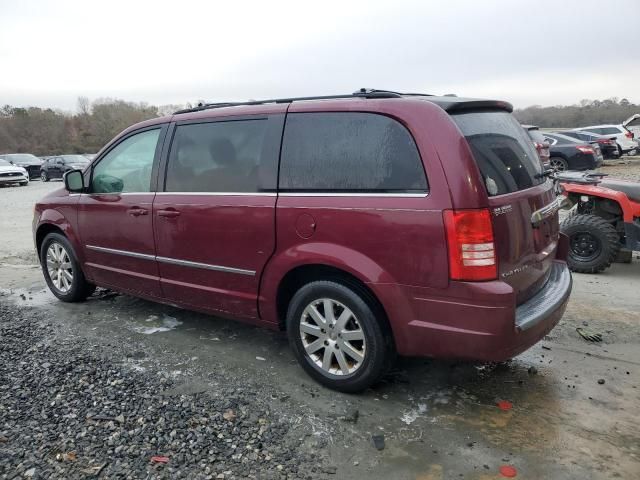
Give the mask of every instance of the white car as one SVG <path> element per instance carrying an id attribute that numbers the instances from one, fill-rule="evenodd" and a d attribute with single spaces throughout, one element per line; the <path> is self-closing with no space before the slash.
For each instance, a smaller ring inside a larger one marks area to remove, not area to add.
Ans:
<path id="1" fill-rule="evenodd" d="M 640 147 L 640 114 L 635 114 L 622 123 L 623 126 L 632 133 L 634 134 L 634 138 Z"/>
<path id="2" fill-rule="evenodd" d="M 5 160 L 0 159 L 0 185 L 13 185 L 18 184 L 24 186 L 28 185 L 29 181 L 29 176 L 27 171 L 25 168 L 16 166 Z"/>
<path id="3" fill-rule="evenodd" d="M 583 127 L 572 129 L 576 131 L 584 131 L 604 135 L 608 137 L 616 137 L 616 141 L 620 155 L 627 153 L 638 148 L 638 144 L 634 139 L 634 134 L 622 125 L 617 125 L 610 124 L 606 125 L 600 125 Z"/>

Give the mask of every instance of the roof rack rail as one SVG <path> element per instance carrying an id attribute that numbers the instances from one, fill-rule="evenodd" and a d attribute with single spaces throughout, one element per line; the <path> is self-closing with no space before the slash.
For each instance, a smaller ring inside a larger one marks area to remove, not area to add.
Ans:
<path id="1" fill-rule="evenodd" d="M 274 103 L 276 104 L 283 103 L 289 103 L 297 101 L 316 100 L 344 99 L 349 98 L 366 98 L 370 99 L 387 98 L 401 98 L 404 96 L 429 96 L 428 94 L 412 93 L 402 93 L 388 90 L 370 89 L 362 88 L 357 91 L 350 94 L 319 96 L 280 98 L 261 100 L 254 100 L 242 102 L 199 103 L 196 107 L 179 110 L 173 113 L 178 114 L 196 112 L 204 110 L 234 106 L 251 105 L 258 105 Z"/>

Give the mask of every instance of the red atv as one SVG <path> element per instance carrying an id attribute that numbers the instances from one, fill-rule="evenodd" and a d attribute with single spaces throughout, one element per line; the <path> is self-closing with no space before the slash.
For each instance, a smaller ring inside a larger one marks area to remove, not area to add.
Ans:
<path id="1" fill-rule="evenodd" d="M 570 243 L 568 263 L 572 271 L 583 273 L 598 273 L 609 267 L 623 248 L 630 255 L 631 251 L 640 249 L 640 183 L 606 178 L 605 174 L 574 172 L 562 172 L 554 175 L 554 179 L 558 184 L 559 193 L 567 198 L 571 206 L 570 214 L 561 224 L 561 231 L 569 237 Z"/>

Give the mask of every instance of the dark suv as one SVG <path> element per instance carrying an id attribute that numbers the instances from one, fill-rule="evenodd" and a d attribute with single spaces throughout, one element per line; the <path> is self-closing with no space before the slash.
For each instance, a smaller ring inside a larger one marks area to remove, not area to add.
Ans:
<path id="1" fill-rule="evenodd" d="M 70 155 L 61 155 L 49 157 L 43 162 L 40 168 L 40 176 L 42 181 L 46 182 L 52 179 L 61 179 L 66 172 L 77 169 L 82 170 L 88 165 L 89 161 L 85 156 L 72 154 Z"/>
<path id="2" fill-rule="evenodd" d="M 293 351 L 306 371 L 321 383 L 342 391 L 360 391 L 375 382 L 392 363 L 393 354 L 493 361 L 509 359 L 535 344 L 554 327 L 563 314 L 571 289 L 571 276 L 566 265 L 567 241 L 559 232 L 556 198 L 531 142 L 505 102 L 363 90 L 350 95 L 228 104 L 209 104 L 131 126 L 106 146 L 86 170 L 65 175 L 65 189 L 53 192 L 36 205 L 33 234 L 45 277 L 53 293 L 63 301 L 83 301 L 97 285 L 165 303 L 287 331 Z"/>

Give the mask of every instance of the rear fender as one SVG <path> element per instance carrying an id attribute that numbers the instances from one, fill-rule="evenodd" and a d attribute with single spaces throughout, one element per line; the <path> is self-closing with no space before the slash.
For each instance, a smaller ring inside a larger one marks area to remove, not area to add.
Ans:
<path id="1" fill-rule="evenodd" d="M 391 311 L 398 312 L 404 312 L 403 317 L 410 318 L 410 307 L 406 299 L 401 295 L 388 295 L 389 288 L 397 286 L 395 279 L 379 265 L 368 257 L 357 251 L 338 245 L 320 242 L 300 244 L 276 253 L 269 261 L 265 268 L 260 282 L 259 309 L 261 318 L 269 323 L 279 323 L 277 304 L 277 296 L 279 287 L 282 281 L 289 272 L 298 267 L 308 265 L 319 265 L 331 267 L 341 270 L 360 280 L 371 290 L 387 313 L 390 311 L 388 302 L 392 299 L 394 304 Z M 394 331 L 394 318 L 387 318 Z"/>
<path id="2" fill-rule="evenodd" d="M 632 222 L 635 215 L 640 217 L 640 204 L 631 202 L 625 193 L 594 185 L 586 185 L 571 183 L 561 183 L 563 190 L 568 194 L 583 195 L 606 199 L 616 202 L 622 210 L 624 222 Z"/>

